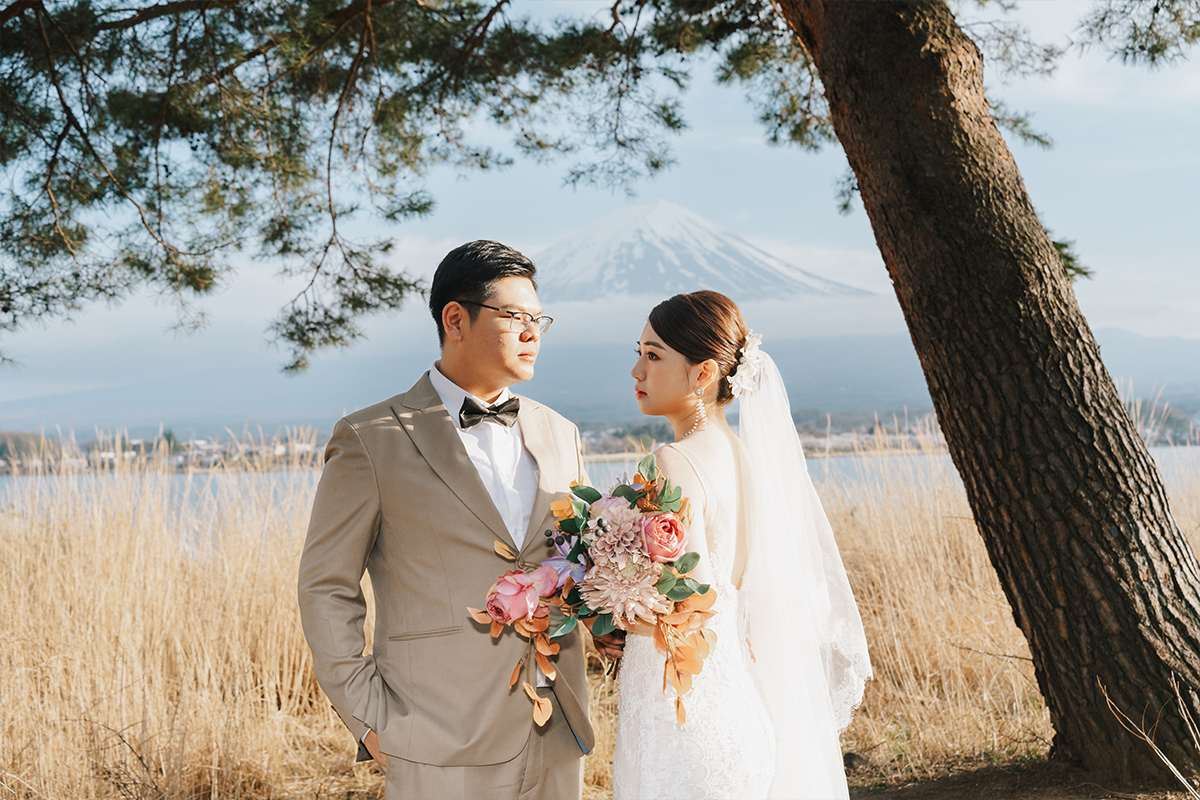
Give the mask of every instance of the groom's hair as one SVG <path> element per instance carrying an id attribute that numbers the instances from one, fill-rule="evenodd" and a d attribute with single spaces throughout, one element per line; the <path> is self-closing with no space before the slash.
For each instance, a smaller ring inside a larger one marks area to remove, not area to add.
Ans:
<path id="1" fill-rule="evenodd" d="M 530 259 L 514 249 L 498 242 L 487 240 L 477 240 L 462 245 L 449 252 L 437 267 L 429 293 L 429 308 L 436 324 L 440 347 L 444 345 L 445 332 L 442 320 L 442 312 L 447 303 L 469 301 L 465 307 L 470 319 L 474 321 L 482 309 L 474 303 L 484 303 L 493 295 L 496 281 L 509 277 L 524 277 L 530 279 L 536 291 L 536 267 Z"/>

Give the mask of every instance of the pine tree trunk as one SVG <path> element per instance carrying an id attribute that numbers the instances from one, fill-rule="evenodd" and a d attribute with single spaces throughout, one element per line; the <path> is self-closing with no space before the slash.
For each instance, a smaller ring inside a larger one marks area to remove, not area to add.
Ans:
<path id="1" fill-rule="evenodd" d="M 923 368 L 940 422 L 989 554 L 1032 652 L 1036 675 L 1056 732 L 1051 755 L 1096 773 L 1128 780 L 1170 780 L 1169 773 L 1148 747 L 1132 738 L 1106 706 L 1101 686 L 1119 707 L 1155 731 L 1156 743 L 1179 768 L 1200 773 L 1200 755 L 1188 735 L 1170 681 L 1177 675 L 1187 709 L 1200 721 L 1200 566 L 1171 514 L 1161 479 L 1103 364 L 1059 258 L 1031 205 L 1019 172 L 989 113 L 982 82 L 982 58 L 943 2 L 857 2 L 811 0 L 780 3 L 785 18 L 812 56 L 821 77 L 838 137 L 846 151 Z"/>

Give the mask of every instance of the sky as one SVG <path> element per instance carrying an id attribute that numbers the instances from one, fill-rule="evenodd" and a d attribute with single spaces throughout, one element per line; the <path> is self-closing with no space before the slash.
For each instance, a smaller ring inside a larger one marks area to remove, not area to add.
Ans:
<path id="1" fill-rule="evenodd" d="M 819 153 L 769 145 L 743 90 L 715 85 L 702 67 L 696 70 L 684 106 L 689 129 L 671 142 L 678 163 L 655 179 L 638 184 L 636 198 L 597 189 L 563 187 L 566 161 L 540 165 L 520 161 L 505 171 L 459 175 L 447 169 L 431 172 L 427 186 L 438 204 L 433 215 L 382 230 L 395 238 L 394 265 L 427 276 L 446 251 L 468 239 L 495 238 L 533 255 L 623 204 L 663 199 L 678 203 L 803 269 L 875 292 L 872 298 L 850 302 L 807 297 L 745 309 L 750 324 L 770 336 L 804 337 L 905 332 L 904 324 L 862 206 L 843 217 L 836 209 L 835 184 L 845 171 L 845 160 L 835 145 Z M 1056 142 L 1048 151 L 1007 138 L 1036 208 L 1056 237 L 1073 240 L 1076 252 L 1096 277 L 1075 284 L 1079 303 L 1092 328 L 1119 328 L 1142 336 L 1200 338 L 1200 58 L 1157 69 L 1124 65 L 1097 50 L 1067 53 L 1053 77 L 1003 79 L 988 71 L 989 94 L 1013 109 L 1032 113 L 1033 124 Z M 175 312 L 171 301 L 143 293 L 115 307 L 91 306 L 69 322 L 55 321 L 4 337 L 0 347 L 20 364 L 0 370 L 0 429 L 4 429 L 4 402 L 121 386 L 208 369 L 242 375 L 247 370 L 278 370 L 286 355 L 270 346 L 265 330 L 269 318 L 296 290 L 278 279 L 271 263 L 250 262 L 220 292 L 197 303 L 209 316 L 208 328 L 185 337 L 169 331 Z M 369 321 L 366 339 L 354 346 L 355 363 L 376 359 L 377 370 L 396 369 L 396 392 L 408 388 L 416 374 L 401 374 L 397 353 L 436 355 L 436 337 L 419 297 L 399 313 Z M 544 347 L 599 341 L 627 344 L 636 338 L 648 308 L 546 309 L 557 321 Z M 1044 40 L 1064 43 L 1090 4 L 1063 0 L 1022 3 L 1014 16 Z M 289 391 L 300 393 L 330 378 L 350 353 L 317 353 L 309 373 L 288 380 Z M 548 15 L 586 3 L 514 2 L 514 8 Z M 968 5 L 961 12 L 976 17 L 1000 14 Z"/>

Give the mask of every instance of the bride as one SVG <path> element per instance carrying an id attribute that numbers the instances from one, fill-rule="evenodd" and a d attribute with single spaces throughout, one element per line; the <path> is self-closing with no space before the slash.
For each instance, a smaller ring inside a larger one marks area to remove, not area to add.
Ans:
<path id="1" fill-rule="evenodd" d="M 678 725 L 672 699 L 663 693 L 663 654 L 655 649 L 649 625 L 629 629 L 620 677 L 618 727 L 613 769 L 614 800 L 793 798 L 824 800 L 848 797 L 838 737 L 862 697 L 863 685 L 871 673 L 861 621 L 828 523 L 808 474 L 781 378 L 772 360 L 758 348 L 759 337 L 749 332 L 735 303 L 715 291 L 674 296 L 653 308 L 637 346 L 638 359 L 632 371 L 640 412 L 668 418 L 677 440 L 656 450 L 659 469 L 692 500 L 688 547 L 702 556 L 695 576 L 718 592 L 711 626 L 719 638 L 685 698 L 687 722 Z M 735 434 L 725 420 L 724 409 L 736 396 L 739 400 L 739 434 Z"/>

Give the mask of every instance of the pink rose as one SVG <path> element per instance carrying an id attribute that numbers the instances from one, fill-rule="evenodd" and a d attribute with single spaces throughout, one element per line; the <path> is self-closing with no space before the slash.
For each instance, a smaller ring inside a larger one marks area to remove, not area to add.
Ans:
<path id="1" fill-rule="evenodd" d="M 647 555 L 655 562 L 671 561 L 683 554 L 687 539 L 687 533 L 677 515 L 671 511 L 652 515 L 642 515 L 638 522 L 641 531 L 643 548 Z"/>
<path id="2" fill-rule="evenodd" d="M 554 567 L 550 565 L 543 565 L 527 574 L 531 580 L 540 597 L 547 597 L 553 594 L 556 590 L 558 586 L 558 574 Z"/>
<path id="3" fill-rule="evenodd" d="M 557 573 L 553 566 L 544 565 L 528 574 L 518 570 L 511 570 L 504 573 L 487 597 L 485 608 L 491 618 L 503 624 L 508 624 L 519 618 L 532 619 L 546 616 L 548 608 L 540 602 L 540 597 L 548 596 L 554 592 L 557 587 Z"/>

